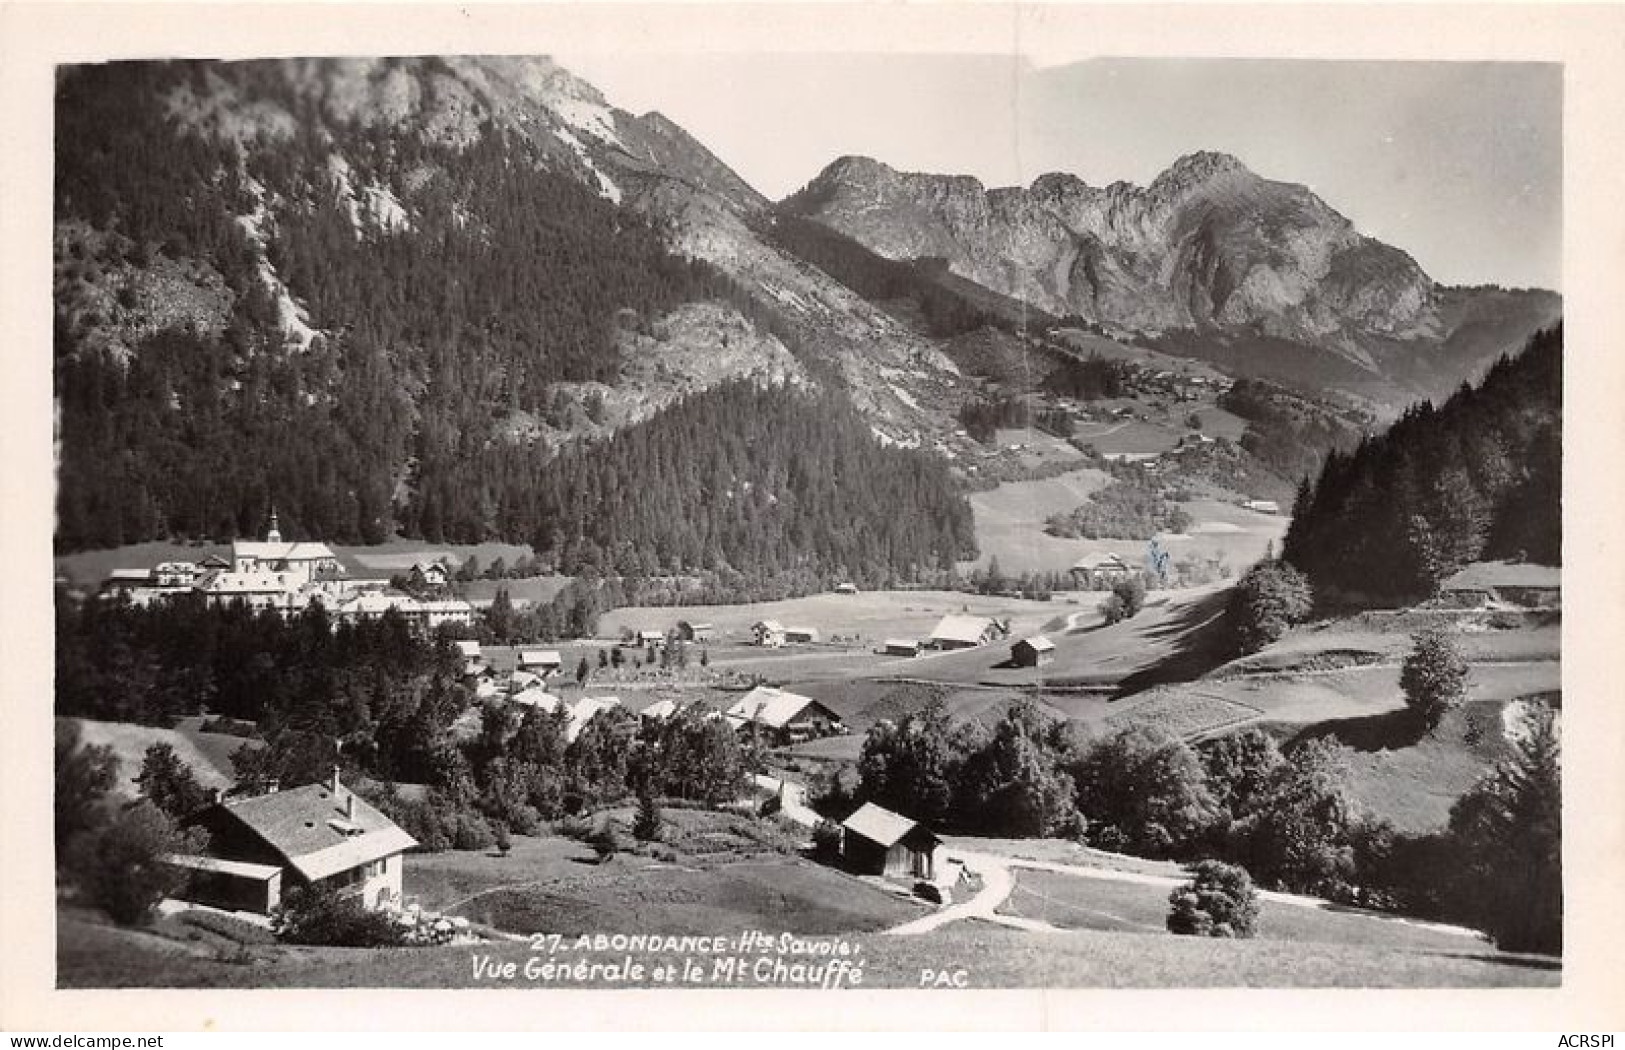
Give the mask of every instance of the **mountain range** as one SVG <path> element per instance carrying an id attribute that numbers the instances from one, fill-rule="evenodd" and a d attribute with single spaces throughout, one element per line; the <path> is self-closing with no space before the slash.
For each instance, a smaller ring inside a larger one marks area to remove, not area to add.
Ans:
<path id="1" fill-rule="evenodd" d="M 1303 356 L 1334 354 L 1367 375 L 1426 390 L 1430 382 L 1489 357 L 1480 345 L 1459 346 L 1461 332 L 1489 313 L 1522 313 L 1525 330 L 1508 333 L 1513 344 L 1556 318 L 1561 304 L 1550 292 L 1452 289 L 1436 284 L 1406 252 L 1359 233 L 1351 223 L 1303 185 L 1266 180 L 1226 153 L 1200 152 L 1181 157 L 1144 188 L 1120 182 L 1100 189 L 1062 172 L 1042 175 L 1031 186 L 988 189 L 972 177 L 898 172 L 868 157 L 841 157 L 785 202 L 783 209 L 834 228 L 888 259 L 941 258 L 954 273 L 1050 312 L 1153 338 L 1180 332 L 1187 347 L 1205 335 L 1262 337 Z M 1453 349 L 1448 365 L 1433 359 Z"/>
<path id="2" fill-rule="evenodd" d="M 1067 174 L 1044 175 L 1027 188 L 987 189 L 966 176 L 902 174 L 870 158 L 840 158 L 784 203 L 770 202 L 685 130 L 659 113 L 631 115 L 549 58 L 447 58 L 137 63 L 66 67 L 58 74 L 55 269 L 57 391 L 63 403 L 62 545 L 104 545 L 157 535 L 255 529 L 273 492 L 284 517 L 332 537 L 372 539 L 398 529 L 470 538 L 508 534 L 525 515 L 503 487 L 513 460 L 616 433 L 708 391 L 738 380 L 830 388 L 862 416 L 877 442 L 903 448 L 955 448 L 958 410 L 984 387 L 954 359 L 954 339 L 985 323 L 1013 328 L 1033 352 L 1057 353 L 1037 329 L 1064 322 L 1245 372 L 1339 387 L 1391 408 L 1451 388 L 1559 314 L 1552 293 L 1440 287 L 1404 252 L 1366 237 L 1304 187 L 1261 179 L 1233 157 L 1201 152 L 1181 159 L 1148 187 L 1091 187 Z M 870 256 L 866 265 L 892 265 L 878 291 L 828 261 Z M 311 447 L 276 440 L 294 431 Z M 923 307 L 898 309 L 898 293 Z"/>

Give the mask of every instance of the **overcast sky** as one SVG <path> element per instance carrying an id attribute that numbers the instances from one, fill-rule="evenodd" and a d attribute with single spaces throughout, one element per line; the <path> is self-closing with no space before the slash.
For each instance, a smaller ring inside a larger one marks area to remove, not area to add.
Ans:
<path id="1" fill-rule="evenodd" d="M 1232 153 L 1263 177 L 1306 184 L 1364 232 L 1407 250 L 1438 281 L 1561 288 L 1562 68 L 1552 64 L 1106 59 L 1039 68 L 1007 56 L 746 54 L 664 55 L 560 54 L 561 62 L 602 89 L 612 104 L 639 114 L 656 108 L 685 127 L 762 193 L 777 200 L 802 186 L 838 155 L 867 154 L 903 170 L 975 175 L 989 185 L 1029 184 L 1046 171 L 1069 171 L 1098 186 L 1120 179 L 1143 185 L 1181 154 L 1208 148 Z"/>

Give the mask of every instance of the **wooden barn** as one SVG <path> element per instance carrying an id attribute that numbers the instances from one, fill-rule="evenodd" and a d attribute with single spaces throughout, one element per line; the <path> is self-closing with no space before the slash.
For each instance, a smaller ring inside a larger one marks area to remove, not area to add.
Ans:
<path id="1" fill-rule="evenodd" d="M 1053 662 L 1055 651 L 1055 644 L 1041 634 L 1020 640 L 1013 645 L 1011 651 L 1011 660 L 1016 666 L 1027 667 L 1043 666 Z"/>
<path id="2" fill-rule="evenodd" d="M 715 637 L 715 628 L 711 623 L 695 622 L 684 620 L 679 620 L 676 625 L 677 637 L 682 641 L 699 643 L 712 641 Z"/>
<path id="3" fill-rule="evenodd" d="M 866 803 L 843 822 L 842 855 L 847 865 L 858 873 L 930 880 L 936 878 L 936 855 L 942 840 L 923 825 L 874 804 Z"/>

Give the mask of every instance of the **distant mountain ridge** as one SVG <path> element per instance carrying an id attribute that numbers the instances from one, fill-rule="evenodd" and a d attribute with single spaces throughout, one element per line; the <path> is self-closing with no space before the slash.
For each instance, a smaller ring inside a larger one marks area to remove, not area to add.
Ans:
<path id="1" fill-rule="evenodd" d="M 1109 328 L 1157 335 L 1174 330 L 1249 332 L 1330 352 L 1367 372 L 1404 381 L 1436 370 L 1407 359 L 1429 354 L 1474 317 L 1472 294 L 1439 286 L 1406 252 L 1369 237 L 1304 186 L 1261 178 L 1227 153 L 1199 152 L 1181 158 L 1144 188 L 1121 182 L 1096 188 L 1067 173 L 1045 174 L 1028 187 L 987 188 L 973 177 L 900 172 L 868 157 L 841 157 L 780 205 L 787 212 L 826 224 L 889 259 L 941 258 L 956 274 L 1058 315 L 1072 315 Z M 1502 292 L 1522 301 L 1509 318 L 1504 301 L 1498 313 L 1508 332 L 1481 361 L 1519 344 L 1534 330 L 1555 319 L 1561 303 L 1551 292 Z"/>

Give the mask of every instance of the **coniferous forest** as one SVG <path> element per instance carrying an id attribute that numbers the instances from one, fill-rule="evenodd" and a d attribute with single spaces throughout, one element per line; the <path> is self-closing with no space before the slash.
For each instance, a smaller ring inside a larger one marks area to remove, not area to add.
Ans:
<path id="1" fill-rule="evenodd" d="M 1465 384 L 1439 408 L 1425 402 L 1411 409 L 1384 434 L 1364 440 L 1352 452 L 1329 452 L 1317 480 L 1301 485 L 1283 552 L 1284 559 L 1307 575 L 1319 600 L 1380 604 L 1430 597 L 1442 581 L 1469 561 L 1503 559 L 1553 565 L 1561 563 L 1562 419 L 1562 327 L 1535 335 L 1519 355 L 1498 360 L 1476 387 Z"/>
<path id="2" fill-rule="evenodd" d="M 463 144 L 390 128 L 344 125 L 248 63 L 233 69 L 240 91 L 272 99 L 300 117 L 284 134 L 259 131 L 249 147 L 181 125 L 163 99 L 218 73 L 199 63 L 116 64 L 69 69 L 58 82 L 59 142 L 55 191 L 59 234 L 54 379 L 61 412 L 58 550 L 101 548 L 163 537 L 216 539 L 257 533 L 273 501 L 289 533 L 343 543 L 378 543 L 397 533 L 441 542 L 530 541 L 559 568 L 635 573 L 724 570 L 770 577 L 844 575 L 875 580 L 908 580 L 970 552 L 969 512 L 944 468 L 919 453 L 883 449 L 837 396 L 735 390 L 694 398 L 673 415 L 598 445 L 551 454 L 507 425 L 549 416 L 564 382 L 616 380 L 619 336 L 688 301 L 727 301 L 768 331 L 784 328 L 723 273 L 669 251 L 657 225 L 557 172 L 534 143 L 490 125 Z M 216 324 L 127 325 L 144 281 L 175 267 L 217 275 L 222 294 Z M 337 183 L 378 188 L 408 208 L 398 223 L 357 211 Z M 275 281 L 304 309 L 315 338 L 291 340 Z M 112 303 L 85 289 L 120 288 Z"/>

